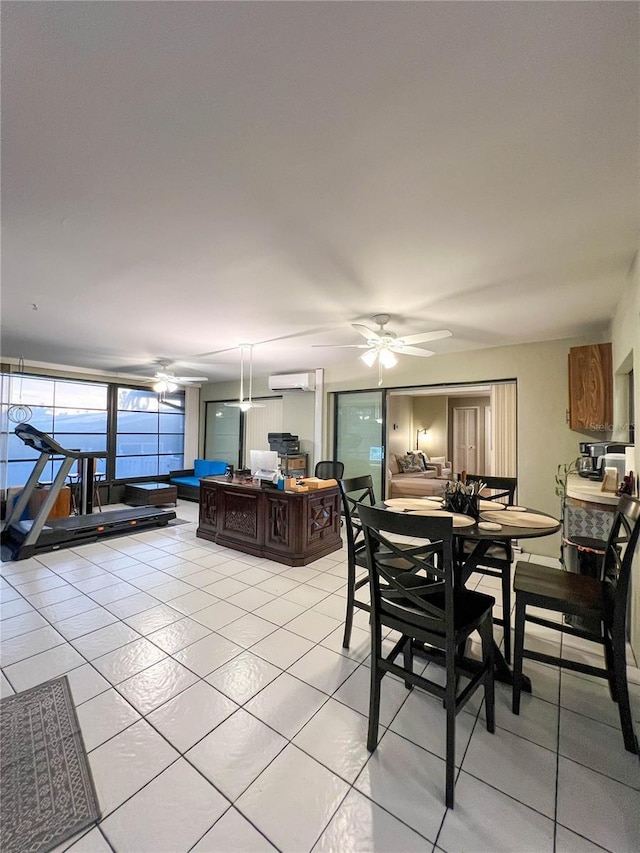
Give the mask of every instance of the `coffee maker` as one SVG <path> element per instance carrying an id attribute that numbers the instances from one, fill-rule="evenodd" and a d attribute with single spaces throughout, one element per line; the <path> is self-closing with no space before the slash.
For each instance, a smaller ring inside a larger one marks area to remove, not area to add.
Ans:
<path id="1" fill-rule="evenodd" d="M 577 469 L 578 474 L 582 477 L 598 481 L 603 479 L 604 470 L 602 465 L 604 454 L 619 453 L 624 453 L 626 447 L 630 446 L 630 443 L 598 442 L 580 442 L 579 446 L 580 450 L 581 456 L 578 460 Z"/>

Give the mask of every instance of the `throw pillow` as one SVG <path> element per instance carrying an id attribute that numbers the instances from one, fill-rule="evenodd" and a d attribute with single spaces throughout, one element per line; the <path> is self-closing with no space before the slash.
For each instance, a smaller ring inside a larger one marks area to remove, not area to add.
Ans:
<path id="1" fill-rule="evenodd" d="M 423 471 L 427 469 L 427 464 L 429 461 L 429 457 L 422 451 L 417 450 L 415 451 L 408 451 L 408 455 L 414 459 L 414 463 L 422 467 Z"/>
<path id="2" fill-rule="evenodd" d="M 407 454 L 404 456 L 398 456 L 397 459 L 403 473 L 421 473 L 425 470 L 422 465 L 417 463 L 412 454 Z"/>
<path id="3" fill-rule="evenodd" d="M 443 466 L 446 465 L 446 460 L 444 456 L 439 456 L 437 457 L 431 457 L 431 462 L 437 464 L 439 464 Z"/>

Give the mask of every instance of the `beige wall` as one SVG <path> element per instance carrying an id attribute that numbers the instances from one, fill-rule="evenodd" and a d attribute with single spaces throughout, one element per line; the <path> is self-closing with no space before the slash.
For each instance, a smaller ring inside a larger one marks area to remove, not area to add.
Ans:
<path id="1" fill-rule="evenodd" d="M 428 428 L 428 435 L 420 437 L 420 449 L 425 451 L 428 456 L 444 456 L 450 460 L 448 441 L 448 421 L 447 400 L 446 396 L 429 396 L 421 397 L 417 396 L 409 399 L 413 399 L 413 428 L 412 432 L 414 441 L 412 446 L 415 446 L 416 429 L 421 428 Z"/>
<path id="2" fill-rule="evenodd" d="M 408 396 L 389 396 L 387 407 L 388 453 L 404 454 L 415 446 L 415 434 L 413 430 L 413 413 L 412 398 Z"/>

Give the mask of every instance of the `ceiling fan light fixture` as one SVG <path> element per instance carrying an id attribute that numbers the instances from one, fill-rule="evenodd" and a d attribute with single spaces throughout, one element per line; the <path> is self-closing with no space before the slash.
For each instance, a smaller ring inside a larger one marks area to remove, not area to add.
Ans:
<path id="1" fill-rule="evenodd" d="M 363 362 L 369 367 L 371 367 L 375 364 L 378 354 L 376 350 L 372 349 L 363 353 L 360 357 Z"/>
<path id="2" fill-rule="evenodd" d="M 391 350 L 384 348 L 380 350 L 380 351 L 378 356 L 381 364 L 384 368 L 391 368 L 397 365 L 397 359 Z"/>
<path id="3" fill-rule="evenodd" d="M 153 389 L 158 393 L 172 393 L 178 389 L 178 385 L 170 380 L 160 378 L 153 385 Z"/>

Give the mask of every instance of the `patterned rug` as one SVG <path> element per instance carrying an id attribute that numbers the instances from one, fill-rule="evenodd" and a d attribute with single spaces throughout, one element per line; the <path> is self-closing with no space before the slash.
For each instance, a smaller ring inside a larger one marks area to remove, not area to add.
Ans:
<path id="1" fill-rule="evenodd" d="M 63 676 L 0 700 L 0 809 L 2 816 L 0 832 L 0 850 L 4 853 L 45 853 L 100 818 L 98 802 L 67 678 Z"/>

